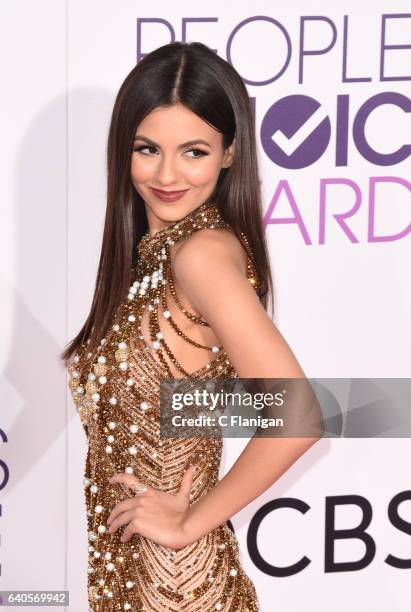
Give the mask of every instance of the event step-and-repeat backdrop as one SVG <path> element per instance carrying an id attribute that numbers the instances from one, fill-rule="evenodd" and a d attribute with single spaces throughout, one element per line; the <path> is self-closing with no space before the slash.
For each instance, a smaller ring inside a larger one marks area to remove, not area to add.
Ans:
<path id="1" fill-rule="evenodd" d="M 409 378 L 411 334 L 410 247 L 411 163 L 411 4 L 401 0 L 354 2 L 297 1 L 289 3 L 254 1 L 191 3 L 78 0 L 29 2 L 4 0 L 1 7 L 0 53 L 2 66 L 1 139 L 1 291 L 0 530 L 0 589 L 5 590 L 70 590 L 70 610 L 87 612 L 87 532 L 82 480 L 86 446 L 84 434 L 67 390 L 65 373 L 57 356 L 85 319 L 93 292 L 105 210 L 105 147 L 112 104 L 122 80 L 145 53 L 174 40 L 202 41 L 235 66 L 243 78 L 254 107 L 266 226 L 276 292 L 276 322 L 309 377 L 348 378 L 342 400 L 349 402 L 349 378 L 373 377 L 378 399 L 378 378 Z M 407 437 L 372 439 L 327 438 L 312 447 L 276 484 L 231 520 L 239 539 L 243 566 L 255 583 L 263 611 L 404 612 L 410 610 L 411 518 L 410 444 Z M 248 440 L 226 439 L 221 474 L 228 470 Z M 342 539 L 334 531 L 349 530 Z M 360 525 L 367 536 L 358 537 Z"/>

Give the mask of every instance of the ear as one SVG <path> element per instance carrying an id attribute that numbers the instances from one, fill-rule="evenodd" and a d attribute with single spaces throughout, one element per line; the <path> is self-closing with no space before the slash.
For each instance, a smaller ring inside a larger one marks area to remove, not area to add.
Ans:
<path id="1" fill-rule="evenodd" d="M 224 152 L 223 158 L 222 167 L 227 167 L 231 166 L 232 162 L 233 162 L 235 149 L 235 138 L 234 138 L 231 144 Z"/>

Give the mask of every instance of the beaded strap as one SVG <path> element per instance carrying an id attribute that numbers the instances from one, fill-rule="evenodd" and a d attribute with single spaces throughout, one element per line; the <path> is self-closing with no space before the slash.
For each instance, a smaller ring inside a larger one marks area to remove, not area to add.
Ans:
<path id="1" fill-rule="evenodd" d="M 201 324 L 201 325 L 209 327 L 209 324 L 202 318 L 195 315 L 182 306 L 180 299 L 177 294 L 175 287 L 174 281 L 172 275 L 170 267 L 167 272 L 167 279 L 170 290 L 174 300 L 179 308 L 187 318 L 194 322 Z"/>

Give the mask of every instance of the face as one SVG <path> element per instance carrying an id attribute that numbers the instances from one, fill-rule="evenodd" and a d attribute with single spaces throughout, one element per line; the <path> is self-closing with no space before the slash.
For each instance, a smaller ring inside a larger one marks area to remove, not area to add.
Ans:
<path id="1" fill-rule="evenodd" d="M 203 203 L 213 193 L 221 168 L 230 166 L 233 160 L 234 148 L 234 141 L 228 149 L 223 150 L 223 135 L 208 124 L 190 110 L 179 104 L 167 108 L 158 108 L 145 117 L 136 130 L 131 165 L 131 178 L 133 185 L 144 201 L 148 222 L 150 235 L 154 235 L 156 231 L 184 217 Z M 159 193 L 154 190 L 162 190 L 163 192 L 184 191 L 178 199 L 164 201 Z"/>

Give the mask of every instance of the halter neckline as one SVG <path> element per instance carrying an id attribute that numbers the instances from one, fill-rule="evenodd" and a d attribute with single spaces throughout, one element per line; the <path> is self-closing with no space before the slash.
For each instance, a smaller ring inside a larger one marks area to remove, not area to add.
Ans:
<path id="1" fill-rule="evenodd" d="M 143 257 L 154 249 L 158 245 L 166 240 L 178 241 L 187 235 L 187 230 L 192 230 L 200 225 L 204 225 L 204 221 L 207 220 L 205 213 L 209 211 L 218 212 L 216 205 L 212 202 L 206 201 L 199 206 L 191 211 L 183 217 L 158 230 L 152 237 L 148 231 L 144 234 L 138 243 L 137 248 L 139 256 Z"/>

